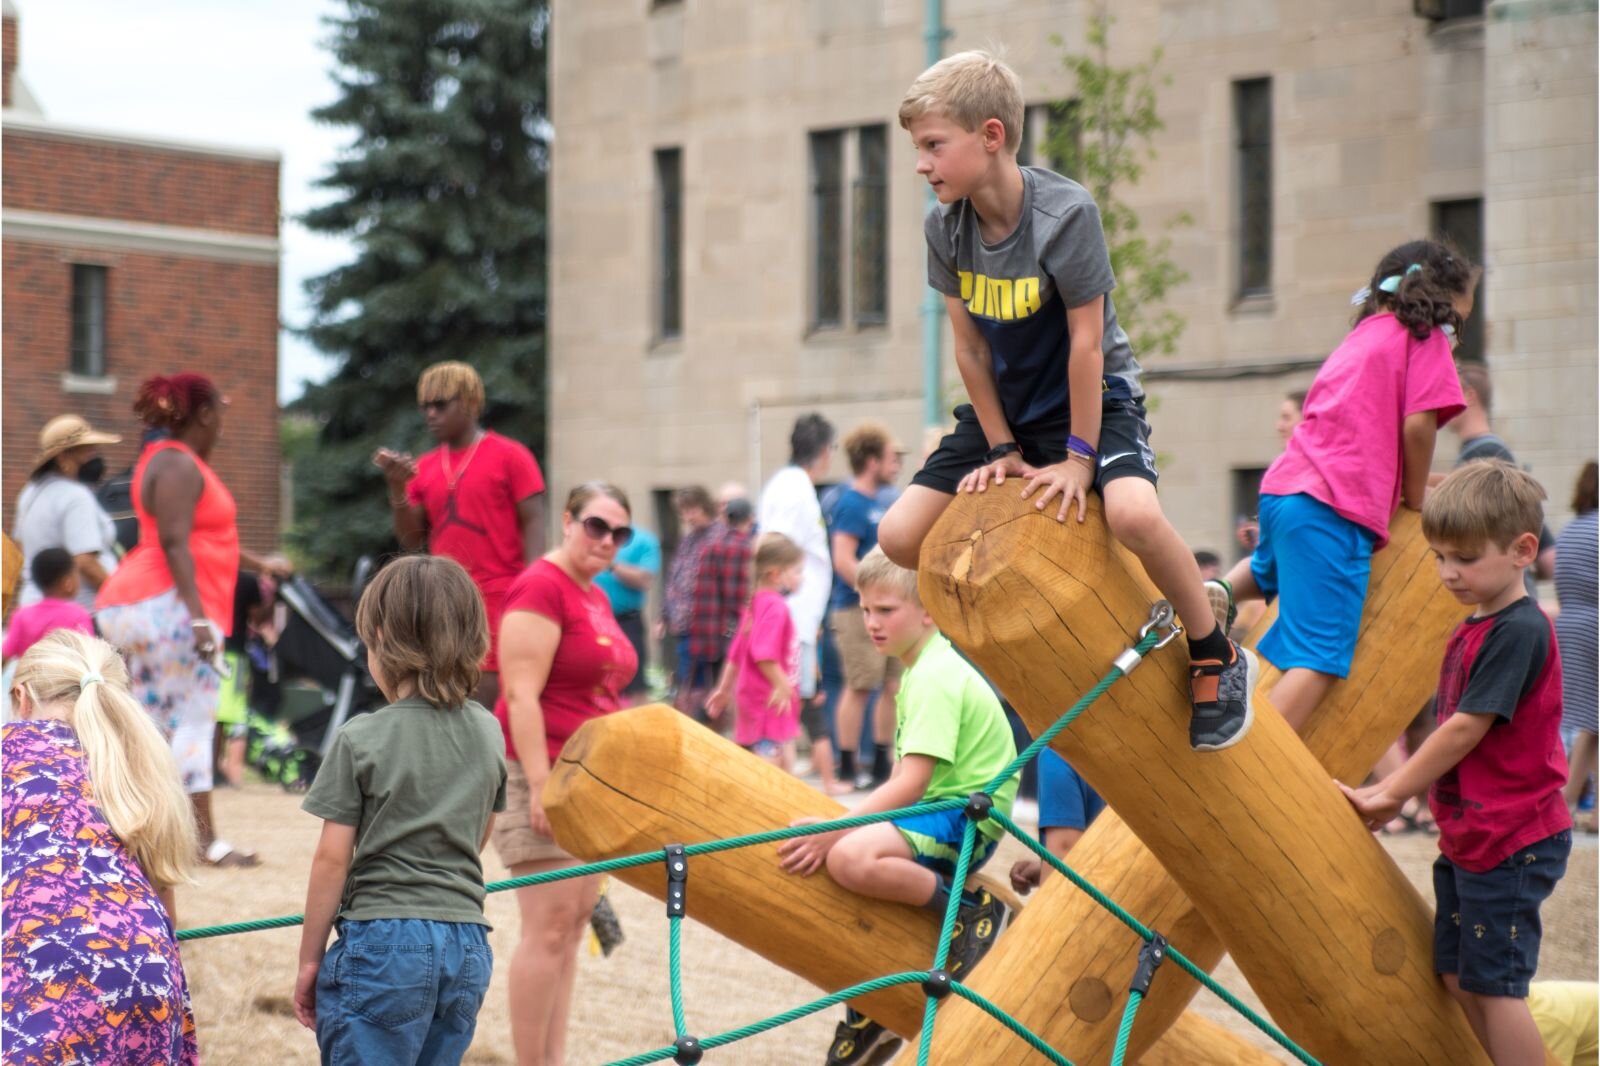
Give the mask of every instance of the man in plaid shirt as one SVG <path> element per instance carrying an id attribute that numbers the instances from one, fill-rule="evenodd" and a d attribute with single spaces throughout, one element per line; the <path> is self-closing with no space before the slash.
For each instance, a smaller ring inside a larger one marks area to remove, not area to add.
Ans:
<path id="1" fill-rule="evenodd" d="M 735 499 L 726 504 L 724 520 L 715 525 L 703 548 L 695 586 L 689 630 L 689 654 L 697 673 L 703 668 L 713 678 L 718 675 L 730 641 L 738 625 L 749 594 L 749 585 L 754 536 L 752 506 L 747 499 Z M 710 725 L 724 732 L 729 726 L 732 716 L 725 716 Z"/>
<path id="2" fill-rule="evenodd" d="M 715 507 L 710 495 L 702 486 L 678 489 L 673 496 L 681 533 L 668 573 L 663 607 L 664 625 L 667 633 L 674 642 L 676 654 L 676 684 L 674 704 L 680 711 L 698 718 L 701 705 L 699 697 L 716 681 L 715 673 L 697 671 L 689 646 L 697 579 L 704 550 L 712 538 Z"/>

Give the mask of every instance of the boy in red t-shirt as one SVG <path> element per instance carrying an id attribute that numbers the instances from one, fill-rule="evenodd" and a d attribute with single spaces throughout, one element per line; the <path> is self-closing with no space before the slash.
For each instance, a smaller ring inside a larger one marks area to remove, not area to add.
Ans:
<path id="1" fill-rule="evenodd" d="M 1359 789 L 1340 786 L 1371 829 L 1379 828 L 1397 815 L 1404 800 L 1430 785 L 1430 804 L 1439 828 L 1441 855 L 1435 865 L 1435 968 L 1464 1011 L 1495 1065 L 1544 1063 L 1544 1048 L 1526 1001 L 1540 946 L 1540 906 L 1564 874 L 1571 845 L 1571 818 L 1561 794 L 1567 771 L 1559 736 L 1562 706 L 1560 661 L 1550 620 L 1526 593 L 1522 574 L 1537 558 L 1544 492 L 1532 477 L 1508 464 L 1477 461 L 1456 470 L 1428 495 L 1422 511 L 1423 529 L 1438 560 L 1441 578 L 1460 601 L 1476 608 L 1451 637 L 1445 653 L 1437 699 L 1437 728 L 1406 765 L 1377 784 Z"/>
<path id="2" fill-rule="evenodd" d="M 417 458 L 385 448 L 375 452 L 374 462 L 385 474 L 396 537 L 407 551 L 426 547 L 430 554 L 447 556 L 461 562 L 484 597 L 490 631 L 490 646 L 474 698 L 484 706 L 493 707 L 499 695 L 497 638 L 506 592 L 523 569 L 541 556 L 545 548 L 544 480 L 538 464 L 528 447 L 478 425 L 486 401 L 482 379 L 469 364 L 451 361 L 428 366 L 418 381 L 418 400 L 429 431 L 441 446 Z"/>

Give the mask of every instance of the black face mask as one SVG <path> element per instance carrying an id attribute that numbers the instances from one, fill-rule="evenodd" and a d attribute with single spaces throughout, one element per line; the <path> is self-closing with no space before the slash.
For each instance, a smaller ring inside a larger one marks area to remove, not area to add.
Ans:
<path id="1" fill-rule="evenodd" d="M 104 476 L 106 464 L 103 457 L 97 456 L 90 459 L 81 465 L 77 473 L 77 478 L 80 482 L 92 486 L 97 485 Z"/>

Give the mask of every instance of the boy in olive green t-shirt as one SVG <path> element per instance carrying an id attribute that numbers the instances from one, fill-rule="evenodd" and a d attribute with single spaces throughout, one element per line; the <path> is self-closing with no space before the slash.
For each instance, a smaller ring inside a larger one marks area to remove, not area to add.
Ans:
<path id="1" fill-rule="evenodd" d="M 496 812 L 505 808 L 506 776 L 502 731 L 490 712 L 470 700 L 488 641 L 483 601 L 463 568 L 445 557 L 408 556 L 382 570 L 362 598 L 356 621 L 373 677 L 391 705 L 348 722 L 339 732 L 302 808 L 325 820 L 310 876 L 295 1001 L 296 1018 L 316 1032 L 322 1062 L 406 1064 L 458 1063 L 470 1044 L 492 969 L 480 852 Z M 326 940 L 336 926 L 340 936 L 330 950 Z"/>
<path id="2" fill-rule="evenodd" d="M 855 816 L 890 811 L 928 801 L 965 797 L 986 787 L 1017 755 L 1012 733 L 998 698 L 983 677 L 949 645 L 919 601 L 915 572 L 897 566 L 876 547 L 858 563 L 857 582 L 867 631 L 880 653 L 900 659 L 905 668 L 896 700 L 896 764 L 892 776 L 850 812 Z M 965 831 L 965 814 L 958 809 L 788 840 L 779 846 L 781 865 L 789 872 L 807 876 L 823 866 L 840 886 L 866 896 L 926 907 L 944 916 Z M 1009 912 L 982 887 L 963 891 L 946 970 L 962 980 L 993 944 Z M 869 1052 L 896 1039 L 875 1023 L 852 1011 L 837 1030 L 828 1063 L 865 1062 Z M 968 872 L 975 873 L 992 855 L 1004 830 L 991 820 L 980 821 Z M 995 808 L 1009 816 L 1020 779 L 1013 775 L 993 796 Z M 801 818 L 794 825 L 816 823 L 820 818 Z"/>

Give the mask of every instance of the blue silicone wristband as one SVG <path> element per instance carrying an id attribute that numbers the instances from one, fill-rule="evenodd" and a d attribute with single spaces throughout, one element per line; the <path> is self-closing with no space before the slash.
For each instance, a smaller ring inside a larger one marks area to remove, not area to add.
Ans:
<path id="1" fill-rule="evenodd" d="M 1066 445 L 1068 452 L 1082 455 L 1092 460 L 1096 458 L 1098 454 L 1097 450 L 1081 438 L 1070 434 Z"/>

